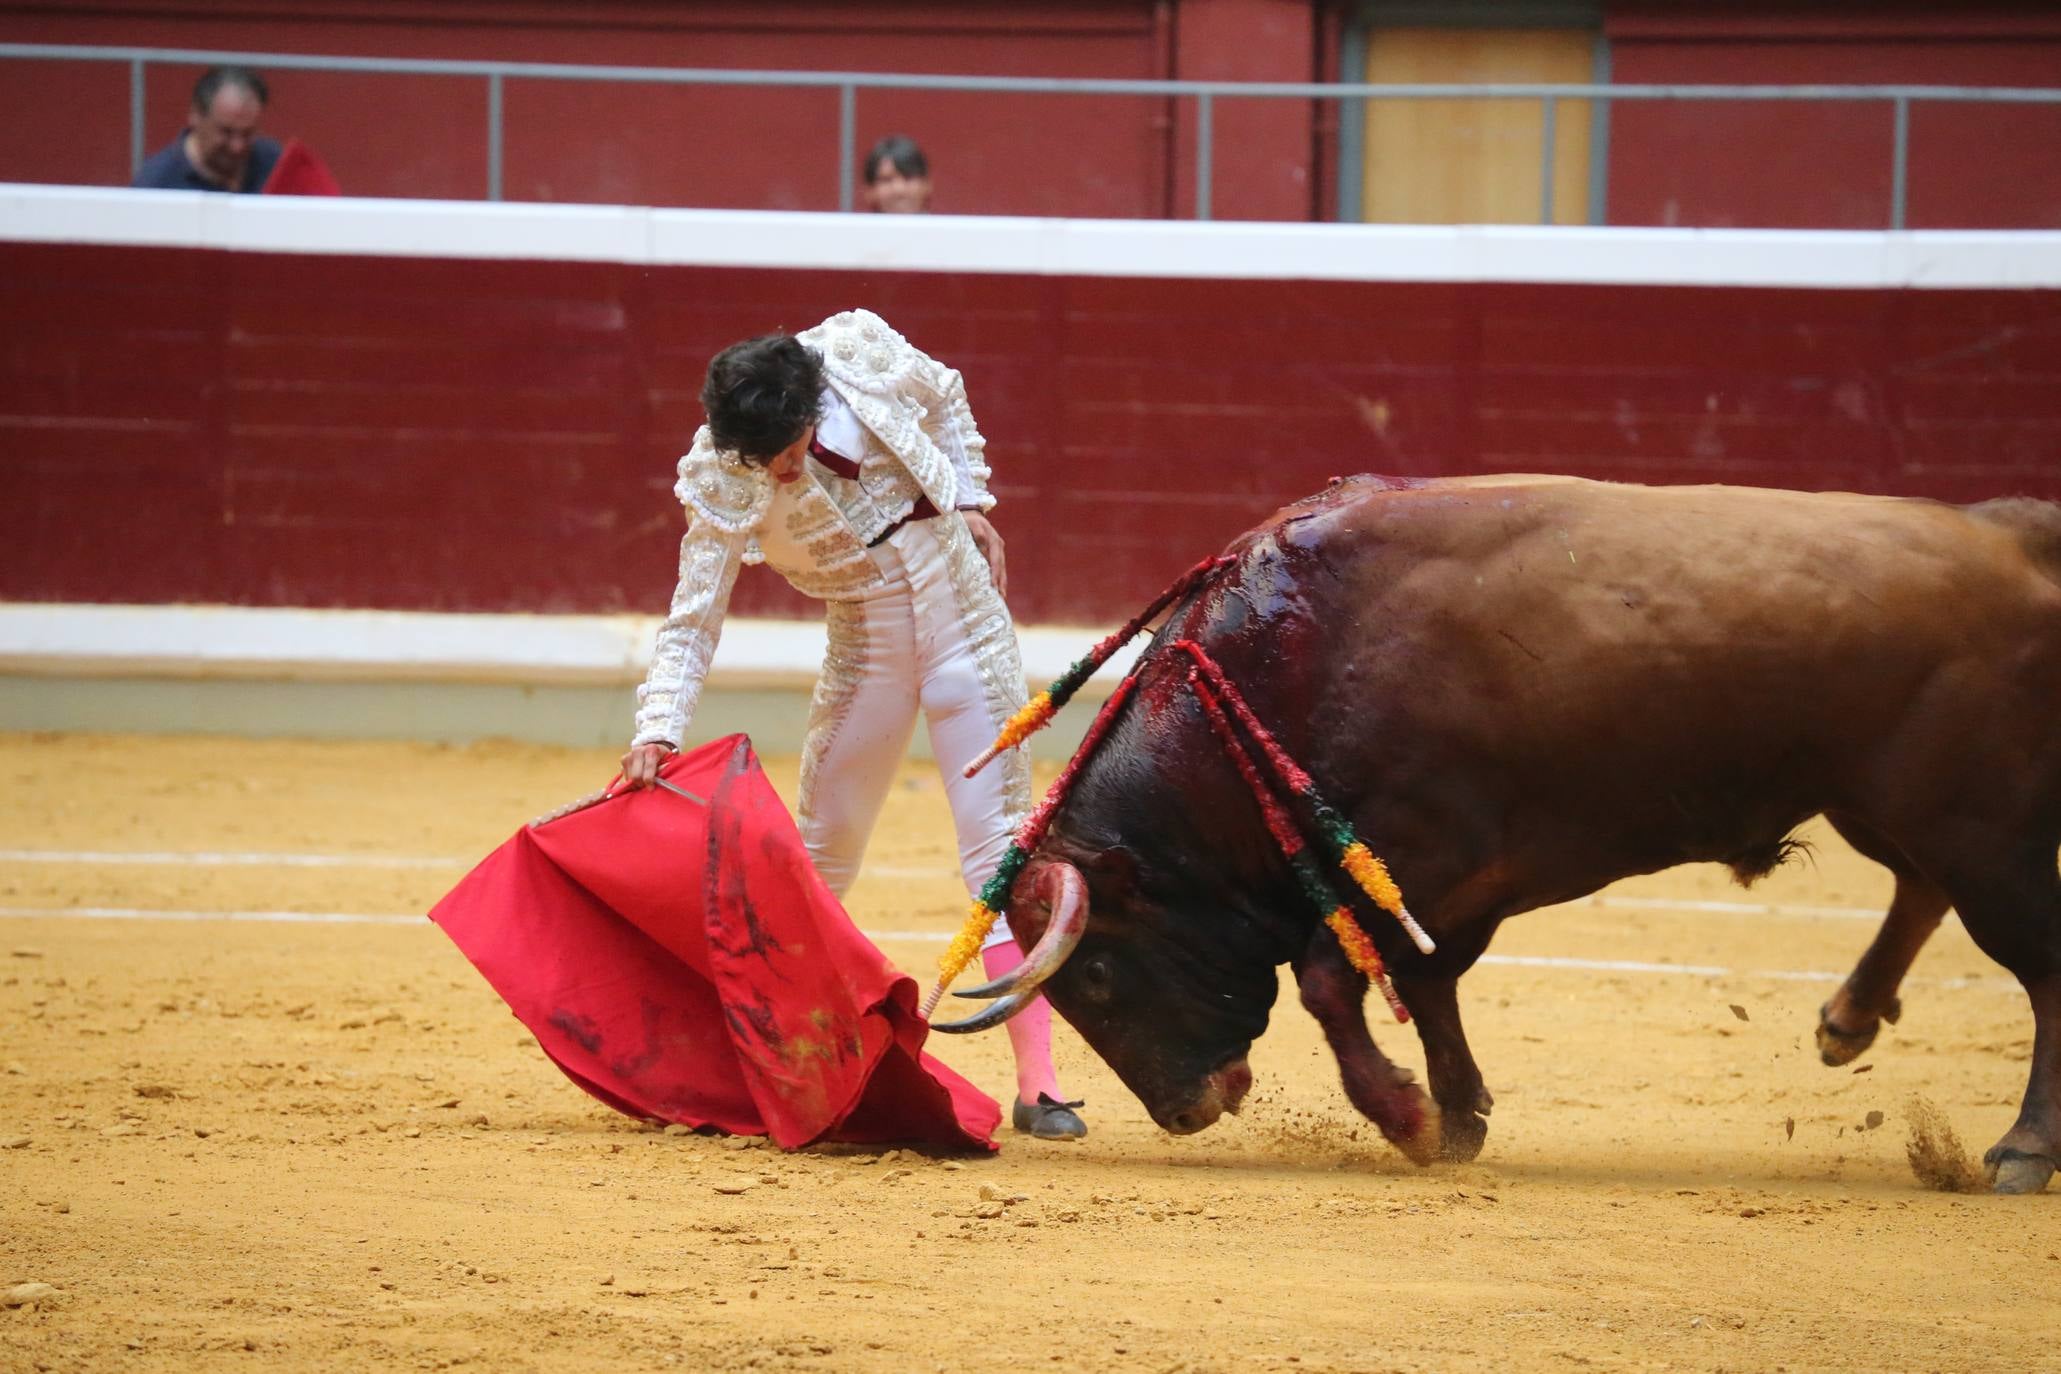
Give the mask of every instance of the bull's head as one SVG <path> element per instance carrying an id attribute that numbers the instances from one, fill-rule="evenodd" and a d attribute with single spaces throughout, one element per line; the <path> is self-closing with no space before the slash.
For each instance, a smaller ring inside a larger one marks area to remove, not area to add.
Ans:
<path id="1" fill-rule="evenodd" d="M 1160 1126 L 1178 1135 L 1198 1131 L 1238 1108 L 1252 1081 L 1246 1058 L 1252 1042 L 1264 1029 L 1277 987 L 1273 949 L 1255 947 L 1250 927 L 1161 899 L 1144 887 L 1136 860 L 1120 846 L 1075 860 L 1039 853 L 1016 884 L 1008 918 L 1020 941 L 1033 942 L 1024 963 L 1005 977 L 958 995 L 996 999 L 988 1009 L 963 1021 L 932 1026 L 947 1033 L 981 1030 L 1003 1023 L 1042 992 L 1137 1097 Z"/>
<path id="2" fill-rule="evenodd" d="M 961 1033 L 1002 1023 L 1042 991 L 1167 1131 L 1197 1132 L 1239 1106 L 1252 1081 L 1246 1053 L 1265 1027 L 1277 988 L 1276 967 L 1305 947 L 1315 920 L 1275 849 L 1252 799 L 1186 685 L 1193 660 L 1163 647 L 1186 638 L 1206 641 L 1231 659 L 1264 663 L 1276 697 L 1304 704 L 1275 713 L 1288 720 L 1306 717 L 1309 686 L 1296 677 L 1296 664 L 1315 655 L 1283 656 L 1280 648 L 1317 623 L 1271 535 L 1253 537 L 1252 548 L 1197 565 L 1145 614 L 1202 589 L 1176 609 L 1133 675 L 1134 694 L 1098 751 L 1086 742 L 1073 789 L 1014 886 L 1007 913 L 1018 941 L 1032 944 L 1025 963 L 1006 977 L 959 995 L 997 999 L 989 1011 L 932 1029 Z"/>

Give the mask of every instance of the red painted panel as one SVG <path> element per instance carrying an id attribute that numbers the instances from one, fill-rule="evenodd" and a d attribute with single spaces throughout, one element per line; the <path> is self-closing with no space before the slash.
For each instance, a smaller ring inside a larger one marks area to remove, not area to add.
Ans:
<path id="1" fill-rule="evenodd" d="M 488 98 L 485 81 L 474 78 L 439 78 L 327 72 L 280 72 L 269 76 L 271 95 L 264 126 L 277 135 L 298 137 L 321 156 L 345 194 L 370 197 L 480 199 L 488 194 Z M 189 102 L 183 94 L 171 117 L 176 126 Z M 190 83 L 190 72 L 172 73 Z"/>
<path id="2" fill-rule="evenodd" d="M 1371 469 L 1420 475 L 1534 468 L 1649 481 L 1732 481 L 1977 498 L 2017 490 L 2061 498 L 2061 292 L 1904 292 L 1353 283 L 1271 283 L 616 267 L 603 264 L 359 260 L 164 250 L 8 245 L 0 263 L 0 598 L 551 611 L 659 610 L 669 589 L 682 514 L 670 491 L 674 463 L 701 417 L 695 393 L 708 354 L 734 338 L 867 302 L 964 373 L 994 461 L 1019 615 L 1031 623 L 1117 620 L 1193 558 L 1333 475 Z M 739 584 L 740 614 L 813 614 L 776 576 L 757 571 Z"/>
<path id="3" fill-rule="evenodd" d="M 1889 226 L 1893 129 L 1889 103 L 1695 102 L 1617 102 L 1610 114 L 1609 223 L 1878 229 Z M 1760 12 L 1731 13 L 1712 6 L 1702 15 L 1659 22 L 1612 13 L 1612 79 L 1621 83 L 1746 84 L 1911 84 L 2050 87 L 2061 69 L 2061 25 L 2037 16 L 1995 22 L 1976 34 L 1952 14 L 1910 19 L 1886 33 L 1863 17 L 1806 31 Z M 2061 112 L 2052 107 L 1918 104 L 1911 114 L 1906 227 L 2061 227 Z"/>
<path id="4" fill-rule="evenodd" d="M 130 153 L 129 72 L 125 66 L 104 63 L 50 62 L 35 65 L 0 63 L 0 180 L 46 183 L 126 185 L 132 176 Z"/>
<path id="5" fill-rule="evenodd" d="M 1914 111 L 1910 133 L 1910 173 L 1906 223 L 1910 228 L 2051 228 L 2061 224 L 2061 106 L 2014 107 L 1971 104 L 1926 104 Z M 2061 40 L 2049 45 L 2043 86 L 2061 85 Z"/>
<path id="6" fill-rule="evenodd" d="M 1164 100 L 1125 96 L 864 92 L 857 101 L 861 154 L 880 133 L 905 132 L 920 141 L 930 161 L 935 191 L 931 208 L 941 213 L 1157 218 L 1168 215 Z M 1089 73 L 1067 68 L 1065 75 L 1155 76 L 1148 48 L 1138 46 L 1139 64 L 1123 72 Z"/>
<path id="7" fill-rule="evenodd" d="M 1028 10 L 909 0 L 866 7 L 778 0 L 689 6 L 646 0 L 576 7 L 538 3 L 455 4 L 402 0 L 292 7 L 270 2 L 206 8 L 138 0 L 108 0 L 81 14 L 0 2 L 0 40 L 366 56 L 688 67 L 1144 78 L 1166 75 L 1168 26 L 1150 0 L 1055 0 Z M 833 210 L 837 198 L 836 93 L 527 81 L 506 84 L 504 189 L 511 200 Z M 915 135 L 932 157 L 938 211 L 1157 217 L 1168 207 L 1166 103 L 1133 98 L 862 92 L 857 100 L 857 153 L 891 130 Z M 324 158 L 351 195 L 475 198 L 486 194 L 486 85 L 479 78 L 272 72 L 267 132 L 301 137 Z M 128 179 L 127 68 L 64 64 L 0 62 L 1 117 L 0 179 L 117 185 Z M 163 147 L 183 126 L 196 68 L 150 67 L 145 105 L 148 148 Z M 1228 214 L 1247 196 L 1235 178 L 1221 201 Z"/>
<path id="8" fill-rule="evenodd" d="M 141 0 L 108 0 L 81 14 L 0 2 L 0 40 L 348 55 L 701 67 L 1034 75 L 1305 80 L 1320 76 L 1318 21 L 1308 0 L 1059 0 L 1034 7 L 969 7 L 919 0 L 866 7 L 786 2 L 684 6 L 641 0 L 579 8 L 515 2 L 481 6 L 402 0 L 296 7 L 260 2 L 211 9 Z M 678 89 L 520 81 L 507 84 L 505 190 L 510 199 L 823 209 L 836 204 L 835 96 L 829 93 Z M 855 112 L 860 149 L 890 130 L 916 135 L 931 156 L 940 212 L 1152 217 L 1192 210 L 1193 106 L 1161 99 L 862 91 Z M 474 79 L 275 72 L 268 128 L 317 148 L 351 194 L 467 198 L 485 194 L 485 83 Z M 75 73 L 53 64 L 8 63 L 0 124 L 0 179 L 114 184 L 127 178 L 126 71 L 118 66 L 90 69 L 98 99 L 79 101 Z M 1214 213 L 1223 218 L 1302 219 L 1330 207 L 1311 184 L 1319 110 L 1296 102 L 1224 101 L 1217 108 Z M 150 69 L 146 105 L 148 146 L 162 147 L 183 125 L 194 69 Z"/>
<path id="9" fill-rule="evenodd" d="M 1212 214 L 1214 218 L 1295 221 L 1330 217 L 1320 210 L 1312 180 L 1316 107 L 1311 101 L 1219 99 L 1213 109 Z M 1179 7 L 1175 77 L 1192 80 L 1304 82 L 1331 78 L 1315 68 L 1317 8 L 1306 0 L 1183 0 Z M 1195 204 L 1196 124 L 1193 101 L 1178 104 L 1178 137 L 1173 178 L 1174 214 L 1191 216 Z"/>
<path id="10" fill-rule="evenodd" d="M 528 81 L 508 84 L 505 192 L 507 199 L 819 211 L 837 209 L 837 94 L 833 91 L 637 86 L 607 87 L 583 83 Z M 617 120 L 616 113 L 635 109 L 634 121 Z M 568 140 L 569 129 L 586 130 L 586 138 Z"/>

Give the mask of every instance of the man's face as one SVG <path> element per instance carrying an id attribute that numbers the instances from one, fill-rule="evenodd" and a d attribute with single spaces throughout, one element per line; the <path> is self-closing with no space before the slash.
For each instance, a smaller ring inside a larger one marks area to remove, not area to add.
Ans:
<path id="1" fill-rule="evenodd" d="M 927 176 L 911 177 L 905 175 L 896 167 L 891 158 L 882 158 L 873 169 L 873 179 L 864 190 L 869 210 L 886 213 L 922 213 L 927 211 L 931 193 L 931 182 Z"/>
<path id="2" fill-rule="evenodd" d="M 799 437 L 785 449 L 766 462 L 766 466 L 775 479 L 783 485 L 792 483 L 802 476 L 810 442 L 814 438 L 815 429 L 813 425 L 805 429 Z"/>
<path id="3" fill-rule="evenodd" d="M 201 170 L 221 185 L 240 186 L 251 153 L 263 107 L 251 90 L 231 85 L 217 89 L 207 110 L 195 110 L 190 121 L 194 150 Z"/>

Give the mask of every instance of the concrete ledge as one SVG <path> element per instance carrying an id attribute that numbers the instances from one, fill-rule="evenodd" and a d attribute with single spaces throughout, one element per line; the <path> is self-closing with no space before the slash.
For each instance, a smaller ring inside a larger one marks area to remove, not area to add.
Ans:
<path id="1" fill-rule="evenodd" d="M 457 741 L 496 736 L 604 748 L 626 740 L 657 617 L 486 615 L 188 606 L 124 606 L 0 603 L 0 729 L 186 732 L 329 738 L 412 738 Z M 743 730 L 769 752 L 798 749 L 826 637 L 821 623 L 741 619 L 728 623 L 693 726 L 694 740 Z M 1095 629 L 1033 628 L 1019 632 L 1032 690 L 1042 688 L 1089 649 L 1103 632 Z M 1136 658 L 1137 645 L 1127 648 L 1082 690 L 1080 704 L 1039 737 L 1034 752 L 1044 757 L 1069 755 L 1100 701 Z M 928 743 L 920 728 L 911 752 L 925 757 Z"/>

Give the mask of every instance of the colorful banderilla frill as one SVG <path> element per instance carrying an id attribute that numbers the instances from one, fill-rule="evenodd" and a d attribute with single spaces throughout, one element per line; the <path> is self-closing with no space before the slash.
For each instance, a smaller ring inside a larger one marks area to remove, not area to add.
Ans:
<path id="1" fill-rule="evenodd" d="M 1159 613 L 1188 594 L 1203 578 L 1234 560 L 1228 554 L 1203 560 L 1173 582 L 1147 607 L 1118 630 L 1097 643 L 1088 654 L 1070 666 L 1045 691 L 1041 691 L 1007 721 L 994 742 L 964 768 L 964 776 L 971 778 L 1002 752 L 1015 747 L 1049 723 L 1058 710 L 1064 707 L 1081 686 L 1123 646 L 1128 643 Z"/>
<path id="2" fill-rule="evenodd" d="M 1310 853 L 1302 833 L 1256 765 L 1200 664 L 1209 661 L 1196 645 L 1184 640 L 1175 645 L 1199 656 L 1197 666 L 1190 668 L 1188 681 L 1221 744 L 1253 796 L 1276 843 L 1304 893 L 1336 937 L 1349 962 L 1381 992 L 1398 1022 L 1409 1022 L 1409 1012 L 1394 989 L 1378 951 Z"/>
<path id="3" fill-rule="evenodd" d="M 1382 861 L 1358 838 L 1349 822 L 1322 799 L 1308 773 L 1289 756 L 1206 651 L 1193 640 L 1176 640 L 1174 647 L 1189 654 L 1201 674 L 1237 716 L 1239 723 L 1259 746 L 1281 785 L 1309 806 L 1319 834 L 1324 839 L 1334 861 L 1350 875 L 1369 898 L 1395 918 L 1422 954 L 1435 953 L 1435 944 L 1403 904 L 1401 892 Z"/>
<path id="4" fill-rule="evenodd" d="M 1078 750 L 1048 790 L 1043 800 L 1020 826 L 994 872 L 973 901 L 962 927 L 939 960 L 939 977 L 922 1004 L 922 1014 L 927 1020 L 948 986 L 975 959 L 998 917 L 1007 910 L 1014 885 L 1082 768 L 1097 749 L 1136 683 L 1134 674 L 1121 679 L 1098 714 Z"/>

